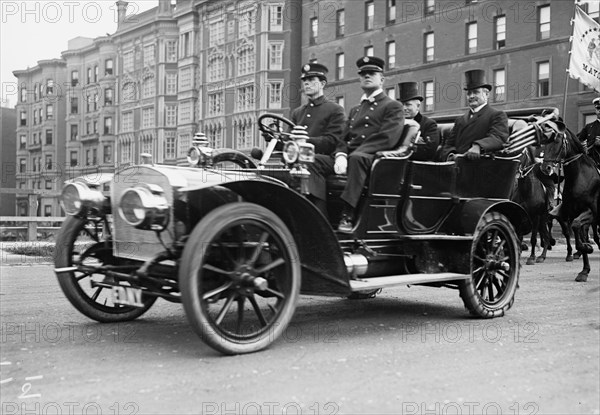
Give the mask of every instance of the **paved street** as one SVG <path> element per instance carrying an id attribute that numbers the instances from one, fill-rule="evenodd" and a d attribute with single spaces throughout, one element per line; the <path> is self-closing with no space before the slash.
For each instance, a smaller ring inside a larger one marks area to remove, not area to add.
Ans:
<path id="1" fill-rule="evenodd" d="M 160 300 L 145 316 L 128 324 L 98 324 L 84 317 L 71 306 L 60 291 L 51 266 L 31 259 L 27 265 L 4 265 L 21 261 L 3 255 L 0 279 L 0 369 L 2 414 L 41 413 L 139 414 L 154 413 L 332 414 L 341 413 L 465 414 L 599 414 L 600 332 L 600 262 L 597 250 L 592 257 L 592 272 L 587 283 L 573 282 L 582 262 L 564 263 L 565 248 L 559 245 L 551 252 L 546 264 L 523 267 L 515 305 L 504 318 L 489 320 L 470 319 L 456 291 L 444 288 L 406 287 L 385 290 L 377 299 L 358 301 L 333 298 L 302 297 L 293 320 L 282 338 L 267 350 L 251 355 L 223 357 L 204 345 L 190 329 L 181 306 Z"/>

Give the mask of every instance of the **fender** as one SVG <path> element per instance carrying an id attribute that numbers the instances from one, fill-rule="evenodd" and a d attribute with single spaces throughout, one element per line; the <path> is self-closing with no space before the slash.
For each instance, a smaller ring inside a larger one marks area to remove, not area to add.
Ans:
<path id="1" fill-rule="evenodd" d="M 270 210 L 284 222 L 294 236 L 302 266 L 302 278 L 301 293 L 306 294 L 311 294 L 337 296 L 346 296 L 350 294 L 349 276 L 344 260 L 344 256 L 336 236 L 328 221 L 316 207 L 305 198 L 293 190 L 276 182 L 253 180 L 242 180 L 222 183 L 218 186 L 189 191 L 188 200 L 191 204 L 214 208 L 225 203 L 233 203 L 241 197 L 244 201 L 258 204 Z"/>
<path id="2" fill-rule="evenodd" d="M 441 228 L 441 232 L 450 234 L 463 235 L 474 234 L 477 225 L 481 217 L 488 212 L 492 211 L 496 211 L 505 215 L 512 224 L 518 235 L 524 235 L 530 232 L 532 227 L 529 217 L 524 209 L 519 205 L 511 201 L 497 201 L 486 199 L 470 199 L 460 204 L 453 209 L 451 213 L 445 221 Z"/>

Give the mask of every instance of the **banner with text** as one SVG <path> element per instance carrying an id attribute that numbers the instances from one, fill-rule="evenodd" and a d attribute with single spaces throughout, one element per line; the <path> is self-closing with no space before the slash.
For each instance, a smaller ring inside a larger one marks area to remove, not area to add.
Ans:
<path id="1" fill-rule="evenodd" d="M 568 70 L 571 77 L 578 80 L 590 88 L 600 92 L 600 25 L 586 14 L 579 6 L 575 6 L 576 10 L 573 25 L 573 36 Z"/>

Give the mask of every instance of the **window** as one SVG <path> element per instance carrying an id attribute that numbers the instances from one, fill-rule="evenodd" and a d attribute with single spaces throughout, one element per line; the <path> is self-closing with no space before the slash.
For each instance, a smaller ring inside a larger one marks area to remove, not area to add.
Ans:
<path id="1" fill-rule="evenodd" d="M 113 59 L 106 59 L 105 62 L 105 76 L 108 75 L 113 75 L 114 68 L 113 67 Z"/>
<path id="2" fill-rule="evenodd" d="M 112 117 L 105 117 L 104 120 L 104 127 L 103 132 L 105 135 L 109 135 L 113 134 L 112 119 Z"/>
<path id="3" fill-rule="evenodd" d="M 427 62 L 432 62 L 434 59 L 434 34 L 433 32 L 429 32 L 424 34 L 424 61 Z"/>
<path id="4" fill-rule="evenodd" d="M 78 124 L 71 124 L 70 127 L 70 141 L 76 141 L 78 138 Z"/>
<path id="5" fill-rule="evenodd" d="M 27 118 L 26 111 L 21 111 L 20 114 L 20 126 L 26 126 L 27 124 Z"/>
<path id="6" fill-rule="evenodd" d="M 538 18 L 539 24 L 538 39 L 541 40 L 550 38 L 550 5 L 546 5 L 538 8 Z"/>
<path id="7" fill-rule="evenodd" d="M 269 69 L 276 70 L 281 70 L 282 68 L 283 43 L 278 42 L 276 43 L 270 43 L 268 51 L 269 55 L 268 62 L 269 60 Z"/>
<path id="8" fill-rule="evenodd" d="M 20 89 L 20 101 L 23 103 L 27 102 L 27 89 L 23 84 Z"/>
<path id="9" fill-rule="evenodd" d="M 71 70 L 71 86 L 75 87 L 76 86 L 78 85 L 79 81 L 79 73 L 77 70 L 73 70 L 72 72 Z"/>
<path id="10" fill-rule="evenodd" d="M 317 42 L 318 38 L 318 17 L 314 17 L 310 19 L 310 27 L 309 44 L 314 46 Z"/>
<path id="11" fill-rule="evenodd" d="M 388 70 L 391 69 L 395 68 L 396 64 L 396 46 L 395 41 L 391 41 L 386 43 L 386 59 Z"/>
<path id="12" fill-rule="evenodd" d="M 91 133 L 91 126 L 90 122 L 86 122 L 86 135 L 90 135 Z"/>
<path id="13" fill-rule="evenodd" d="M 215 125 L 208 125 L 205 129 L 207 135 L 214 149 L 215 148 L 220 148 L 224 146 L 223 136 L 224 128 L 220 123 Z"/>
<path id="14" fill-rule="evenodd" d="M 166 61 L 169 62 L 176 62 L 177 60 L 177 41 L 175 40 L 171 40 L 166 42 Z"/>
<path id="15" fill-rule="evenodd" d="M 77 151 L 71 151 L 70 154 L 70 166 L 73 167 L 74 167 L 78 165 L 78 155 Z"/>
<path id="16" fill-rule="evenodd" d="M 589 17 L 597 21 L 600 16 L 600 2 L 596 1 L 588 1 L 586 5 L 587 5 L 587 13 Z M 595 119 L 595 114 L 594 117 Z"/>
<path id="17" fill-rule="evenodd" d="M 78 114 L 78 97 L 71 97 L 70 104 L 71 102 L 70 109 L 70 114 Z"/>
<path id="18" fill-rule="evenodd" d="M 210 116 L 221 115 L 223 112 L 223 92 L 208 94 L 208 115 Z"/>
<path id="19" fill-rule="evenodd" d="M 143 81 L 142 97 L 145 98 L 150 98 L 154 96 L 155 94 L 155 81 L 153 76 L 147 76 Z"/>
<path id="20" fill-rule="evenodd" d="M 373 46 L 366 46 L 364 49 L 364 55 L 362 56 L 374 56 L 374 50 Z"/>
<path id="21" fill-rule="evenodd" d="M 252 110 L 254 107 L 254 86 L 247 86 L 238 89 L 236 106 L 238 111 Z"/>
<path id="22" fill-rule="evenodd" d="M 34 109 L 33 112 L 33 125 L 36 125 L 37 123 L 38 114 L 38 110 L 36 109 Z"/>
<path id="23" fill-rule="evenodd" d="M 106 163 L 111 163 L 112 161 L 112 145 L 108 144 L 103 146 L 103 162 Z"/>
<path id="24" fill-rule="evenodd" d="M 179 122 L 183 124 L 184 123 L 188 123 L 192 121 L 192 111 L 193 105 L 192 101 L 188 100 L 187 101 L 181 102 L 179 105 Z"/>
<path id="25" fill-rule="evenodd" d="M 137 88 L 135 83 L 133 82 L 128 82 L 123 85 L 123 91 L 122 95 L 124 101 L 131 101 L 136 100 L 137 96 Z"/>
<path id="26" fill-rule="evenodd" d="M 97 148 L 93 148 L 92 151 L 92 165 L 97 165 Z"/>
<path id="27" fill-rule="evenodd" d="M 26 165 L 26 159 L 20 159 L 19 162 L 19 173 L 26 173 L 27 168 Z"/>
<path id="28" fill-rule="evenodd" d="M 50 217 L 52 212 L 52 206 L 50 205 L 44 205 L 44 216 L 46 217 Z"/>
<path id="29" fill-rule="evenodd" d="M 216 22 L 211 23 L 209 27 L 209 44 L 211 47 L 214 46 L 219 45 L 224 43 L 224 22 L 221 20 Z"/>
<path id="30" fill-rule="evenodd" d="M 176 157 L 176 141 L 175 132 L 173 131 L 167 131 L 169 132 L 165 132 L 165 147 L 164 151 L 165 155 L 165 159 L 175 159 Z"/>
<path id="31" fill-rule="evenodd" d="M 281 108 L 282 98 L 282 82 L 270 82 L 268 90 L 268 107 L 278 109 L 276 108 Z"/>
<path id="32" fill-rule="evenodd" d="M 468 54 L 472 54 L 477 52 L 477 23 L 475 22 L 471 22 L 467 24 L 467 42 L 466 53 Z"/>
<path id="33" fill-rule="evenodd" d="M 190 89 L 193 87 L 192 78 L 193 80 L 192 71 L 192 67 L 187 67 L 180 70 L 179 83 L 179 89 L 181 90 L 185 90 Z"/>
<path id="34" fill-rule="evenodd" d="M 542 62 L 537 62 L 537 96 L 541 97 L 550 95 L 550 66 L 548 61 Z"/>
<path id="35" fill-rule="evenodd" d="M 239 52 L 238 59 L 238 71 L 237 75 L 244 75 L 249 74 L 254 72 L 255 64 L 255 56 L 254 49 L 250 48 L 251 47 L 246 47 Z"/>
<path id="36" fill-rule="evenodd" d="M 191 32 L 185 32 L 187 33 L 183 33 L 180 37 L 180 48 L 181 46 L 180 55 L 182 57 L 186 57 L 191 56 Z M 209 45 L 213 46 L 212 41 L 213 37 L 211 34 L 210 38 L 211 44 Z"/>
<path id="37" fill-rule="evenodd" d="M 208 80 L 211 82 L 218 81 L 224 79 L 225 75 L 225 69 L 224 60 L 221 55 L 216 55 L 209 57 L 208 70 Z M 241 57 L 240 55 L 238 58 L 238 68 L 241 63 L 240 61 Z"/>
<path id="38" fill-rule="evenodd" d="M 386 15 L 386 20 L 387 24 L 391 24 L 395 23 L 396 19 L 396 0 L 387 0 Z"/>
<path id="39" fill-rule="evenodd" d="M 424 101 L 424 106 L 423 111 L 433 111 L 434 109 L 434 85 L 433 81 L 425 81 L 424 83 L 423 81 Z"/>
<path id="40" fill-rule="evenodd" d="M 123 132 L 128 132 L 133 131 L 133 112 L 129 111 L 122 114 L 122 125 L 121 127 Z"/>
<path id="41" fill-rule="evenodd" d="M 249 9 L 251 10 L 243 11 L 239 19 L 239 36 L 248 36 L 253 34 L 255 30 L 256 15 L 254 9 Z"/>
<path id="42" fill-rule="evenodd" d="M 336 37 L 343 37 L 345 34 L 345 11 L 346 10 L 342 9 L 341 10 L 337 10 L 336 15 Z"/>
<path id="43" fill-rule="evenodd" d="M 143 53 L 143 59 L 144 67 L 151 66 L 155 64 L 155 50 L 154 45 L 146 45 L 148 46 L 144 46 Z"/>
<path id="44" fill-rule="evenodd" d="M 144 108 L 142 111 L 142 128 L 146 129 L 147 128 L 153 128 L 155 125 L 155 120 L 154 107 L 150 107 L 148 108 Z"/>
<path id="45" fill-rule="evenodd" d="M 88 93 L 86 96 L 86 112 L 91 112 L 91 108 L 92 98 L 90 94 Z"/>
<path id="46" fill-rule="evenodd" d="M 48 79 L 46 82 L 46 95 L 50 95 L 54 93 L 54 83 L 53 79 Z"/>
<path id="47" fill-rule="evenodd" d="M 494 20 L 494 28 L 495 26 L 494 35 L 495 36 L 494 43 L 495 49 L 503 49 L 506 45 L 506 16 L 497 16 Z"/>
<path id="48" fill-rule="evenodd" d="M 53 189 L 52 182 L 53 181 L 47 180 L 45 182 L 45 189 L 47 190 L 51 190 Z M 52 215 L 48 215 L 46 216 L 50 216 Z"/>
<path id="49" fill-rule="evenodd" d="M 177 106 L 176 104 L 172 104 L 170 105 L 166 105 L 165 108 L 165 126 L 169 127 L 173 127 L 177 126 Z"/>
<path id="50" fill-rule="evenodd" d="M 365 30 L 372 30 L 374 26 L 374 5 L 373 1 L 367 1 L 365 4 Z"/>
<path id="51" fill-rule="evenodd" d="M 239 121 L 235 127 L 237 148 L 242 149 L 247 149 L 252 147 L 252 142 L 254 134 L 253 133 L 253 123 L 246 120 L 242 121 Z"/>
<path id="52" fill-rule="evenodd" d="M 104 93 L 105 100 L 104 101 L 104 105 L 113 105 L 113 89 L 111 88 L 105 88 Z"/>
<path id="53" fill-rule="evenodd" d="M 435 0 L 424 0 L 424 9 L 425 15 L 431 15 L 435 13 Z"/>
<path id="54" fill-rule="evenodd" d="M 500 102 L 506 100 L 506 73 L 504 69 L 497 69 L 499 70 L 494 70 L 493 74 L 494 80 L 494 102 Z"/>
<path id="55" fill-rule="evenodd" d="M 337 96 L 335 100 L 337 101 L 335 102 L 343 107 L 345 106 L 345 100 L 344 96 Z"/>
<path id="56" fill-rule="evenodd" d="M 53 168 L 53 164 L 52 155 L 46 155 L 45 158 L 45 169 L 48 170 L 52 170 Z"/>
<path id="57" fill-rule="evenodd" d="M 90 149 L 87 149 L 85 152 L 85 165 L 88 166 L 92 164 L 91 153 Z"/>
<path id="58" fill-rule="evenodd" d="M 19 149 L 26 149 L 27 140 L 27 136 L 25 135 L 20 135 L 19 140 Z"/>
<path id="59" fill-rule="evenodd" d="M 45 136 L 46 137 L 45 144 L 48 145 L 52 145 L 53 141 L 53 130 L 49 129 L 47 131 L 46 129 Z"/>
<path id="60" fill-rule="evenodd" d="M 270 5 L 269 10 L 269 31 L 283 31 L 283 5 Z"/>
<path id="61" fill-rule="evenodd" d="M 125 72 L 129 72 L 134 70 L 134 52 L 132 51 L 128 51 L 123 54 L 123 69 Z"/>
<path id="62" fill-rule="evenodd" d="M 98 80 L 99 70 L 97 65 L 95 65 L 94 68 L 94 83 L 98 82 Z"/>
<path id="63" fill-rule="evenodd" d="M 395 99 L 395 87 L 390 87 L 386 89 L 386 95 L 392 99 Z"/>
<path id="64" fill-rule="evenodd" d="M 168 72 L 166 75 L 166 89 L 165 93 L 168 95 L 176 95 L 177 93 L 177 73 L 175 72 Z"/>
<path id="65" fill-rule="evenodd" d="M 336 80 L 340 80 L 344 78 L 344 74 L 345 58 L 344 53 L 340 53 L 336 55 Z"/>
<path id="66" fill-rule="evenodd" d="M 86 83 L 89 84 L 91 83 L 92 79 L 92 69 L 90 66 L 87 70 L 87 74 Z"/>
<path id="67" fill-rule="evenodd" d="M 46 106 L 46 119 L 48 120 L 52 120 L 53 118 L 53 105 L 49 104 L 47 105 Z"/>

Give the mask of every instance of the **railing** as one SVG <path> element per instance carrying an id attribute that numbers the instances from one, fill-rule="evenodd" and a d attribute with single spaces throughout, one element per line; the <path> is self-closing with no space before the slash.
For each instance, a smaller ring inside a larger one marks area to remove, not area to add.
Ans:
<path id="1" fill-rule="evenodd" d="M 63 217 L 47 217 L 15 216 L 0 216 L 0 240 L 15 240 L 38 241 L 38 234 L 43 237 L 51 235 L 55 236 L 60 228 L 59 226 L 51 226 L 54 223 L 61 223 L 67 218 Z M 50 223 L 49 227 L 42 223 Z M 26 225 L 19 225 L 22 223 Z M 39 226 L 41 222 L 43 225 Z"/>

